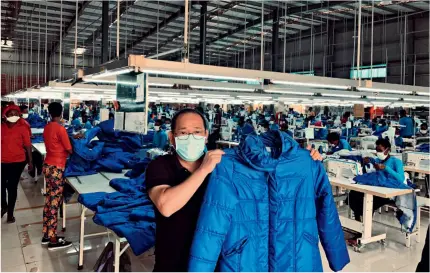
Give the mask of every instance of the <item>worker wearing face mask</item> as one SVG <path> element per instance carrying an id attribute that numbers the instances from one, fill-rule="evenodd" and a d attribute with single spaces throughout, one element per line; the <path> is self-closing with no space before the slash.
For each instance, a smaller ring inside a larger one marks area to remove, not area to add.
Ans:
<path id="1" fill-rule="evenodd" d="M 329 143 L 330 148 L 328 154 L 332 154 L 341 150 L 345 150 L 352 151 L 352 149 L 348 142 L 345 140 L 340 138 L 339 134 L 335 132 L 332 132 L 327 135 L 327 140 Z"/>
<path id="2" fill-rule="evenodd" d="M 165 124 L 165 127 L 166 131 L 170 131 L 171 129 L 171 120 L 170 118 L 166 118 L 165 122 L 164 126 Z"/>
<path id="3" fill-rule="evenodd" d="M 168 136 L 164 125 L 163 125 L 161 120 L 156 120 L 154 126 L 154 131 L 155 131 L 153 140 L 153 144 L 155 148 L 158 148 L 164 150 L 168 145 Z"/>
<path id="4" fill-rule="evenodd" d="M 422 123 L 420 127 L 420 128 L 419 132 L 416 133 L 416 137 L 429 137 L 428 126 L 426 123 Z"/>
<path id="5" fill-rule="evenodd" d="M 236 129 L 238 136 L 239 134 L 239 139 L 245 138 L 246 136 L 255 131 L 253 126 L 250 123 L 246 122 L 245 121 L 245 117 L 240 117 L 237 123 L 238 125 Z"/>
<path id="6" fill-rule="evenodd" d="M 31 131 L 31 127 L 29 123 L 26 120 L 28 117 L 29 116 L 28 111 L 28 107 L 25 105 L 21 105 L 20 108 L 21 113 L 21 117 L 18 121 L 18 123 L 23 125 L 23 126 L 27 127 L 31 138 L 33 138 L 32 132 Z"/>
<path id="7" fill-rule="evenodd" d="M 221 161 L 224 151 L 217 149 L 205 152 L 208 135 L 208 122 L 201 113 L 193 109 L 183 109 L 175 114 L 172 120 L 172 130 L 169 134 L 170 142 L 175 149 L 174 153 L 158 157 L 149 164 L 145 173 L 145 183 L 150 198 L 155 206 L 156 223 L 155 256 L 154 272 L 182 272 L 187 271 L 190 250 L 201 206 L 210 174 Z M 311 155 L 314 160 L 320 160 L 320 154 L 313 149 Z"/>
<path id="8" fill-rule="evenodd" d="M 2 117 L 4 117 L 5 121 L 1 126 L 1 218 L 7 213 L 7 223 L 15 223 L 14 210 L 17 197 L 17 190 L 22 171 L 28 162 L 28 169 L 30 172 L 33 168 L 32 151 L 31 146 L 30 135 L 27 127 L 18 122 L 20 119 L 21 112 L 19 107 L 15 105 L 10 105 L 3 109 Z"/>
<path id="9" fill-rule="evenodd" d="M 402 109 L 400 112 L 400 117 L 399 124 L 403 126 L 400 129 L 400 136 L 404 138 L 411 138 L 414 134 L 414 122 L 412 118 L 407 116 L 406 113 L 406 111 Z"/>
<path id="10" fill-rule="evenodd" d="M 391 145 L 388 139 L 378 139 L 376 142 L 377 159 L 363 158 L 364 164 L 372 164 L 375 170 L 385 172 L 398 181 L 398 182 L 403 183 L 405 178 L 404 173 L 403 164 L 401 160 L 390 156 Z M 363 200 L 364 196 L 362 192 L 351 191 L 348 198 L 348 203 L 350 207 L 354 212 L 355 220 L 360 221 L 363 214 Z M 373 203 L 373 212 L 380 208 L 382 206 L 390 203 L 390 199 L 374 196 Z"/>

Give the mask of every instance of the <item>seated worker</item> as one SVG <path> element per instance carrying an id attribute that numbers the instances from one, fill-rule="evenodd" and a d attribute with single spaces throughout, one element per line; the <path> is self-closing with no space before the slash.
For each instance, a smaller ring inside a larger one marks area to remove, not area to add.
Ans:
<path id="1" fill-rule="evenodd" d="M 388 130 L 388 126 L 385 121 L 386 120 L 381 120 L 376 127 L 376 128 L 373 133 L 374 136 L 376 136 L 380 137 L 382 134 L 383 133 L 387 131 Z"/>
<path id="2" fill-rule="evenodd" d="M 428 125 L 426 123 L 422 123 L 420 127 L 420 128 L 419 132 L 416 133 L 416 137 L 428 137 L 430 136 L 428 130 Z"/>
<path id="3" fill-rule="evenodd" d="M 400 117 L 399 124 L 403 126 L 404 127 L 400 127 L 400 136 L 404 138 L 411 138 L 414 134 L 414 122 L 412 118 L 407 116 L 406 113 L 406 111 L 402 109 L 400 112 Z"/>
<path id="4" fill-rule="evenodd" d="M 243 116 L 241 117 L 240 117 L 237 123 L 238 125 L 236 129 L 239 136 L 239 139 L 245 138 L 246 136 L 255 131 L 253 126 L 247 122 L 245 122 L 245 117 Z"/>
<path id="5" fill-rule="evenodd" d="M 332 154 L 341 150 L 347 150 L 352 151 L 352 149 L 348 142 L 345 140 L 340 138 L 339 134 L 335 132 L 332 132 L 327 135 L 327 140 L 329 143 L 330 148 L 328 153 L 326 154 Z"/>
<path id="6" fill-rule="evenodd" d="M 159 119 L 155 121 L 154 128 L 155 134 L 154 132 L 153 143 L 154 147 L 163 150 L 169 145 L 168 138 L 167 132 L 166 132 L 161 120 Z"/>
<path id="7" fill-rule="evenodd" d="M 260 134 L 261 134 L 265 133 L 269 131 L 270 125 L 268 121 L 264 120 L 260 122 L 258 126 L 258 130 Z"/>
<path id="8" fill-rule="evenodd" d="M 404 173 L 403 165 L 402 161 L 394 157 L 390 156 L 389 152 L 391 149 L 391 145 L 388 139 L 378 139 L 376 142 L 377 159 L 364 158 L 364 163 L 367 164 L 371 163 L 377 171 L 382 171 L 388 173 L 398 181 L 403 183 L 405 178 Z M 364 194 L 360 192 L 350 191 L 348 198 L 348 203 L 351 209 L 354 213 L 355 220 L 360 221 L 363 214 L 363 202 Z M 374 196 L 373 201 L 373 213 L 382 206 L 392 202 L 388 199 Z"/>
<path id="9" fill-rule="evenodd" d="M 88 119 L 88 116 L 87 115 L 83 110 L 82 114 L 82 118 L 83 128 L 86 129 L 92 129 L 93 127 L 91 123 Z"/>
<path id="10" fill-rule="evenodd" d="M 171 120 L 170 118 L 166 118 L 164 125 L 165 125 L 165 129 L 168 131 L 172 130 L 171 129 Z"/>

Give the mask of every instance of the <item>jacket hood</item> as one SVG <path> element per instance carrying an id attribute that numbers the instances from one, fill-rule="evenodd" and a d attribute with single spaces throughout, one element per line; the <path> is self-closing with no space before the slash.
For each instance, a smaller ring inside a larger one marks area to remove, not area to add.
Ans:
<path id="1" fill-rule="evenodd" d="M 267 132 L 260 135 L 253 133 L 247 136 L 240 144 L 237 153 L 241 159 L 253 168 L 262 171 L 270 172 L 274 170 L 279 162 L 291 156 L 295 155 L 300 145 L 286 133 L 278 130 L 270 130 Z"/>

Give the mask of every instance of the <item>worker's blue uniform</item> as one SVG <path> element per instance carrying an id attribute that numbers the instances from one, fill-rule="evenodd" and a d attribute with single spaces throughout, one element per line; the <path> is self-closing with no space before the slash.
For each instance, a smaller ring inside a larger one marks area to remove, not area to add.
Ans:
<path id="1" fill-rule="evenodd" d="M 375 136 L 381 137 L 383 133 L 387 131 L 388 130 L 388 126 L 387 125 L 383 126 L 377 125 L 376 128 L 375 132 L 372 134 Z"/>
<path id="2" fill-rule="evenodd" d="M 414 135 L 414 131 L 413 120 L 411 117 L 403 117 L 399 119 L 399 124 L 404 126 L 406 127 L 400 127 L 400 136 L 403 137 L 407 137 L 409 138 L 413 136 Z"/>
<path id="3" fill-rule="evenodd" d="M 71 125 L 74 127 L 82 127 L 82 125 L 81 121 L 77 118 L 73 120 L 72 119 Z"/>
<path id="4" fill-rule="evenodd" d="M 161 130 L 157 131 L 154 133 L 153 142 L 154 147 L 164 150 L 168 144 L 168 139 L 167 132 L 163 129 L 159 129 Z"/>
<path id="5" fill-rule="evenodd" d="M 336 147 L 332 147 L 331 150 L 332 153 L 339 152 L 337 151 L 343 150 L 347 150 L 352 151 L 352 149 L 348 142 L 346 140 L 342 139 L 340 139 L 338 145 Z"/>
<path id="6" fill-rule="evenodd" d="M 405 178 L 404 174 L 404 170 L 402 161 L 397 158 L 393 157 L 390 156 L 386 161 L 383 161 L 379 159 L 375 159 L 375 163 L 379 164 L 383 164 L 385 165 L 385 169 L 383 170 L 391 175 L 397 180 L 402 183 L 403 183 Z"/>
<path id="7" fill-rule="evenodd" d="M 84 126 L 85 129 L 92 129 L 93 128 L 92 124 L 88 121 L 87 121 Z"/>
<path id="8" fill-rule="evenodd" d="M 255 131 L 254 127 L 250 124 L 246 122 L 243 126 L 237 126 L 237 133 L 239 137 L 240 140 L 246 138 L 247 136 Z"/>

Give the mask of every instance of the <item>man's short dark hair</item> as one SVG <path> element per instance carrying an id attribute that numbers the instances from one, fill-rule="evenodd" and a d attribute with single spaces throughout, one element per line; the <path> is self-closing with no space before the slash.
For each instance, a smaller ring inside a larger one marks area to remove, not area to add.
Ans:
<path id="1" fill-rule="evenodd" d="M 329 142 L 338 141 L 340 140 L 340 136 L 339 134 L 335 132 L 332 132 L 328 134 L 327 137 L 327 141 Z"/>
<path id="2" fill-rule="evenodd" d="M 206 119 L 203 115 L 203 114 L 198 111 L 194 109 L 189 108 L 185 108 L 176 113 L 175 114 L 172 119 L 171 125 L 171 129 L 174 133 L 176 126 L 177 120 L 181 115 L 190 113 L 199 115 L 202 118 L 204 125 L 205 130 L 208 130 L 208 123 Z"/>
<path id="3" fill-rule="evenodd" d="M 388 138 L 381 138 L 377 140 L 376 143 L 377 146 L 380 145 L 384 147 L 385 149 L 389 148 L 387 149 L 391 149 L 391 144 Z"/>
<path id="4" fill-rule="evenodd" d="M 28 106 L 24 105 L 20 105 L 22 106 L 19 106 L 21 112 L 22 112 L 27 109 L 28 109 Z"/>
<path id="5" fill-rule="evenodd" d="M 427 130 L 428 128 L 428 127 L 427 123 L 422 123 L 420 126 L 421 129 L 423 130 Z"/>
<path id="6" fill-rule="evenodd" d="M 154 123 L 159 123 L 160 125 L 164 123 L 163 122 L 161 119 L 157 119 L 157 121 L 156 119 Z"/>
<path id="7" fill-rule="evenodd" d="M 57 102 L 51 102 L 48 107 L 48 111 L 51 116 L 51 117 L 55 118 L 57 117 L 61 117 L 63 109 L 61 103 Z"/>
<path id="8" fill-rule="evenodd" d="M 401 111 L 400 109 L 400 116 L 406 116 L 406 110 L 402 109 Z"/>

